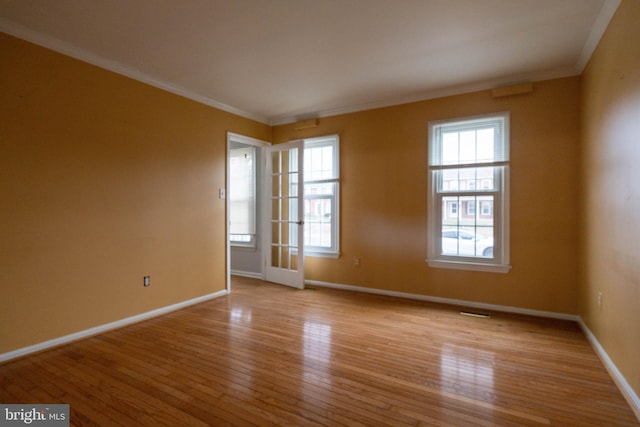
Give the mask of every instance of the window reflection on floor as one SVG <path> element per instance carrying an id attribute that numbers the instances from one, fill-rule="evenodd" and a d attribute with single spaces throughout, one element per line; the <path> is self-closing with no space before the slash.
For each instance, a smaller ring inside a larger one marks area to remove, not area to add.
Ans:
<path id="1" fill-rule="evenodd" d="M 332 329 L 330 325 L 325 324 L 312 321 L 306 321 L 304 324 L 304 356 L 305 358 L 309 357 L 317 360 L 328 361 L 330 360 L 331 352 L 331 337 Z"/>
<path id="2" fill-rule="evenodd" d="M 451 386 L 457 389 L 464 389 L 465 394 L 471 397 L 478 398 L 488 398 L 487 394 L 493 392 L 494 376 L 494 353 L 468 347 L 449 344 L 445 344 L 442 349 L 440 359 L 441 378 L 443 385 Z"/>
<path id="3" fill-rule="evenodd" d="M 326 324 L 312 321 L 305 321 L 304 326 L 303 347 L 304 363 L 306 367 L 303 373 L 302 395 L 306 401 L 314 401 L 317 409 L 321 410 L 327 406 L 327 400 L 317 400 L 318 386 L 326 390 L 331 390 L 332 385 L 331 364 L 331 355 L 332 327 Z"/>
<path id="4" fill-rule="evenodd" d="M 245 310 L 241 308 L 231 308 L 230 319 L 231 323 L 247 323 L 251 322 L 252 318 L 252 314 L 250 308 L 249 310 Z"/>

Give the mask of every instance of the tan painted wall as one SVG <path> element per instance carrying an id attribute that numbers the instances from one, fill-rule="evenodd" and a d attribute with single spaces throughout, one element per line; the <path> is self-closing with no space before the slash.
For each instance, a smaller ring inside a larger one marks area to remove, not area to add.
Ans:
<path id="1" fill-rule="evenodd" d="M 640 2 L 636 0 L 623 0 L 583 74 L 583 140 L 584 146 L 582 159 L 583 197 L 581 234 L 584 238 L 580 285 L 580 313 L 586 323 L 636 393 L 640 396 Z M 602 307 L 597 306 L 597 292 L 602 292 Z"/>
<path id="2" fill-rule="evenodd" d="M 273 128 L 275 142 L 336 133 L 341 135 L 341 259 L 308 258 L 307 279 L 581 315 L 636 392 L 640 393 L 640 258 L 640 142 L 640 1 L 624 0 L 581 79 L 571 78 L 536 83 L 534 94 L 492 99 L 487 91 L 321 119 L 319 127 L 296 132 L 290 124 Z M 224 186 L 225 134 L 227 130 L 269 141 L 272 130 L 267 126 L 196 103 L 16 39 L 0 33 L 0 300 L 0 353 L 2 353 L 224 289 L 224 203 L 217 198 L 217 188 Z M 513 271 L 499 274 L 432 269 L 426 266 L 426 166 L 428 121 L 507 110 L 511 112 L 511 257 Z M 582 109 L 582 157 L 579 150 L 579 105 Z M 142 275 L 152 276 L 152 287 L 142 288 Z M 578 234 L 583 248 L 578 280 Z M 583 184 L 579 187 L 578 160 L 581 156 Z M 597 307 L 597 291 L 603 292 L 603 308 Z M 353 257 L 361 258 L 361 267 L 352 266 Z M 578 188 L 585 195 L 579 205 Z"/>
<path id="3" fill-rule="evenodd" d="M 486 91 L 320 119 L 318 128 L 295 131 L 293 124 L 274 127 L 274 142 L 280 143 L 299 138 L 338 133 L 341 139 L 341 259 L 307 258 L 306 279 L 564 313 L 577 313 L 577 238 L 579 110 L 580 79 L 576 77 L 536 83 L 532 94 L 495 99 Z M 511 111 L 511 255 L 512 271 L 507 274 L 461 271 L 429 268 L 425 262 L 427 243 L 427 123 L 433 120 L 506 111 Z M 361 257 L 361 267 L 353 267 L 353 257 Z"/>
<path id="4" fill-rule="evenodd" d="M 270 127 L 211 108 L 8 36 L 0 33 L 0 262 L 0 354 L 217 291 L 225 288 L 225 204 L 217 198 L 217 189 L 225 184 L 226 130 L 268 140 L 272 137 Z M 151 275 L 151 287 L 142 288 L 143 275 Z"/>

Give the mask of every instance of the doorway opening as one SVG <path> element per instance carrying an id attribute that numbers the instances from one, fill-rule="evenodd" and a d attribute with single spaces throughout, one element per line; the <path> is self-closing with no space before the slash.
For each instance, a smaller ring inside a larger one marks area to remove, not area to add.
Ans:
<path id="1" fill-rule="evenodd" d="M 227 136 L 227 277 L 226 286 L 230 292 L 231 281 L 231 274 L 245 277 L 264 278 L 263 271 L 262 236 L 263 228 L 261 218 L 263 199 L 263 168 L 264 148 L 270 146 L 268 142 L 229 132 Z"/>

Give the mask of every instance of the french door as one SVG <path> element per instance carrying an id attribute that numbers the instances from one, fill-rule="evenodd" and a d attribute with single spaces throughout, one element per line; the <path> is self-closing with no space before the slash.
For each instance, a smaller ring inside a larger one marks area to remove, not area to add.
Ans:
<path id="1" fill-rule="evenodd" d="M 304 141 L 295 141 L 285 144 L 279 144 L 266 148 L 267 156 L 266 175 L 266 221 L 264 245 L 265 271 L 265 280 L 302 289 L 304 285 L 304 260 L 303 213 L 303 163 Z"/>

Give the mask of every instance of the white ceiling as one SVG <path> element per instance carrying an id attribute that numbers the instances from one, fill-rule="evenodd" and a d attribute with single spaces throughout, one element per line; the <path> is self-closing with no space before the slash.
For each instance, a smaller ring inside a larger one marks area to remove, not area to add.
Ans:
<path id="1" fill-rule="evenodd" d="M 621 0 L 135 0 L 0 0 L 0 30 L 213 106 L 271 124 L 395 104 L 525 81 L 579 75 Z"/>

